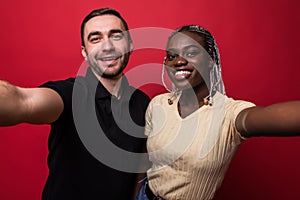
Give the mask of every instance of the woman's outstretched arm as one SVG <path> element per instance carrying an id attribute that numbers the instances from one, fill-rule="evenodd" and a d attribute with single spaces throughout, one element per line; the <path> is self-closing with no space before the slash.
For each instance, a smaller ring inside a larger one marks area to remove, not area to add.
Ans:
<path id="1" fill-rule="evenodd" d="M 300 136 L 300 101 L 292 101 L 290 102 L 286 102 L 275 104 L 269 106 L 263 107 L 254 107 L 248 108 L 240 112 L 236 119 L 236 125 L 237 129 L 244 137 L 267 136 Z"/>

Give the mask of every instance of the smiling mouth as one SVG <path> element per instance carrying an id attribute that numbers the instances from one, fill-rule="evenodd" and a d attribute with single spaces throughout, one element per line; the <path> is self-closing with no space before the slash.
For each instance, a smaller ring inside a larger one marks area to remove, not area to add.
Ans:
<path id="1" fill-rule="evenodd" d="M 191 76 L 192 72 L 193 71 L 185 70 L 179 70 L 175 72 L 174 75 L 175 79 L 178 80 L 183 80 L 187 79 Z"/>
<path id="2" fill-rule="evenodd" d="M 96 59 L 100 61 L 104 64 L 104 66 L 108 67 L 112 66 L 117 63 L 118 59 L 122 56 L 118 55 L 111 55 L 107 56 L 103 56 Z"/>
<path id="3" fill-rule="evenodd" d="M 98 58 L 100 60 L 105 62 L 108 61 L 113 61 L 118 59 L 122 56 L 116 55 L 114 56 L 105 56 Z"/>

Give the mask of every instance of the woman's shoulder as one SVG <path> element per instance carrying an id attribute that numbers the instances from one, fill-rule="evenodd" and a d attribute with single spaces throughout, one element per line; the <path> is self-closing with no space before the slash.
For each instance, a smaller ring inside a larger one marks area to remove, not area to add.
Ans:
<path id="1" fill-rule="evenodd" d="M 247 108 L 256 106 L 255 104 L 251 102 L 246 100 L 242 100 L 230 97 L 225 96 L 225 109 L 226 113 L 230 113 L 235 115 L 232 116 L 237 116 L 241 111 Z"/>
<path id="2" fill-rule="evenodd" d="M 159 94 L 152 98 L 151 102 L 149 103 L 152 104 L 160 104 L 162 105 L 168 103 L 168 99 L 173 98 L 171 97 L 175 95 L 173 94 L 168 92 L 166 93 Z"/>
<path id="3" fill-rule="evenodd" d="M 225 101 L 227 106 L 232 107 L 232 106 L 234 107 L 238 106 L 236 107 L 243 106 L 247 106 L 252 107 L 250 106 L 255 106 L 255 104 L 249 101 L 245 100 L 238 99 L 230 97 L 225 96 Z"/>

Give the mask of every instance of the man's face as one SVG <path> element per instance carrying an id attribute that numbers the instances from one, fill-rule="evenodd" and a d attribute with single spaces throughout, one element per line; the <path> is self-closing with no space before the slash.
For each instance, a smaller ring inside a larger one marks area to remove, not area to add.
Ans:
<path id="1" fill-rule="evenodd" d="M 133 43 L 129 42 L 128 33 L 123 25 L 121 20 L 117 17 L 113 15 L 101 15 L 103 16 L 98 16 L 91 19 L 86 23 L 84 30 L 84 39 L 85 47 L 82 47 L 82 53 L 85 58 L 89 63 L 89 64 L 96 76 L 100 76 L 106 78 L 117 78 L 121 76 L 123 70 L 126 66 L 128 62 L 129 56 L 132 49 L 132 44 Z"/>

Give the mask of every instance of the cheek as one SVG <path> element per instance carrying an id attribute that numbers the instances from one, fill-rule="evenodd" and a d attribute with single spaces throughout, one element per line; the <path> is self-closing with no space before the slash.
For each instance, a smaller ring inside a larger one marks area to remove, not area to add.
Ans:
<path id="1" fill-rule="evenodd" d="M 96 48 L 91 47 L 93 46 L 90 46 L 86 47 L 86 53 L 88 57 L 89 57 L 95 54 L 96 50 Z"/>
<path id="2" fill-rule="evenodd" d="M 88 54 L 92 54 L 94 55 L 100 52 L 101 52 L 102 48 L 102 45 L 100 43 L 97 43 L 93 44 L 89 44 L 86 46 L 86 50 Z"/>
<path id="3" fill-rule="evenodd" d="M 171 68 L 169 63 L 169 66 L 167 62 L 165 65 L 165 70 L 170 78 L 171 76 L 172 78 L 173 74 L 174 69 L 172 67 Z"/>
<path id="4" fill-rule="evenodd" d="M 207 75 L 209 70 L 209 61 L 206 59 L 201 58 L 198 62 L 194 62 L 192 63 L 197 70 L 198 71 L 202 74 L 200 75 L 204 74 L 202 75 Z"/>
<path id="5" fill-rule="evenodd" d="M 117 42 L 119 41 L 113 43 L 113 44 L 116 50 L 122 52 L 124 54 L 129 53 L 130 51 L 130 47 L 127 42 L 121 41 Z"/>
<path id="6" fill-rule="evenodd" d="M 204 70 L 200 71 L 200 69 L 195 75 L 195 81 L 198 82 L 202 82 L 204 81 L 206 85 L 209 83 L 209 74 L 208 70 L 202 71 Z"/>
<path id="7" fill-rule="evenodd" d="M 165 65 L 165 69 L 168 71 L 171 71 L 172 70 L 173 62 L 171 61 L 167 61 L 163 64 Z"/>

